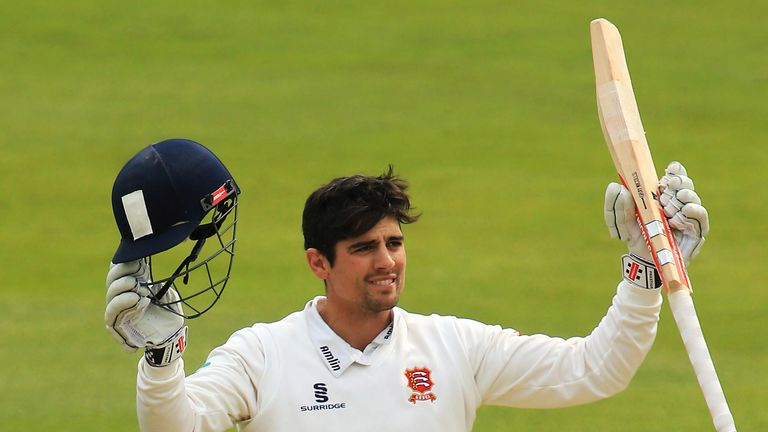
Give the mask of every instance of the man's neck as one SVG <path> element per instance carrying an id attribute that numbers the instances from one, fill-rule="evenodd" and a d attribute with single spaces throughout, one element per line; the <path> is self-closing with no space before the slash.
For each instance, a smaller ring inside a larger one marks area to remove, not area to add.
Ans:
<path id="1" fill-rule="evenodd" d="M 327 325 L 341 338 L 353 347 L 362 351 L 392 322 L 393 311 L 389 310 L 378 312 L 363 312 L 353 309 L 339 307 L 326 299 L 321 299 L 317 305 L 318 312 Z"/>

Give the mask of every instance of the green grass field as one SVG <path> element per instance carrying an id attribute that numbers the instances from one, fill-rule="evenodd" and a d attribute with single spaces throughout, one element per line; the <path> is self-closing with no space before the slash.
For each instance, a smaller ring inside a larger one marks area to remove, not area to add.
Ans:
<path id="1" fill-rule="evenodd" d="M 602 317 L 618 279 L 623 245 L 610 239 L 601 218 L 604 188 L 615 176 L 596 115 L 588 22 L 604 16 L 620 27 L 645 127 L 659 169 L 673 158 L 685 162 L 710 213 L 712 229 L 705 248 L 691 268 L 698 311 L 739 430 L 768 430 L 768 346 L 764 341 L 768 292 L 762 271 L 766 258 L 768 196 L 766 192 L 768 60 L 766 5 L 758 2 L 633 1 L 537 2 L 473 1 L 318 2 L 276 1 L 174 2 L 31 1 L 0 4 L 0 273 L 3 283 L 0 300 L 0 429 L 10 431 L 135 431 L 135 355 L 125 355 L 103 329 L 104 276 L 118 239 L 110 207 L 111 184 L 123 163 L 143 146 L 170 137 L 189 137 L 210 146 L 226 163 L 243 189 L 234 277 L 221 302 L 207 315 L 190 323 L 190 345 L 186 357 L 188 373 L 233 331 L 258 321 L 273 321 L 299 308 L 322 288 L 304 266 L 299 216 L 306 194 L 332 177 L 361 172 L 376 175 L 390 163 L 409 180 L 422 221 L 406 228 L 409 256 L 408 288 L 401 305 L 415 312 L 452 314 L 517 328 L 524 332 L 568 336 L 587 334 Z M 627 391 L 612 399 L 582 407 L 544 412 L 482 407 L 475 431 L 703 431 L 714 430 L 670 313 L 665 306 L 655 346 Z"/>

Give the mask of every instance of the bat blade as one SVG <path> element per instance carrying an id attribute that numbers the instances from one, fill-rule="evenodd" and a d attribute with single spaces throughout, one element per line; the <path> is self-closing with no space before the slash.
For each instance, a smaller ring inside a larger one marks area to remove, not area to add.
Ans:
<path id="1" fill-rule="evenodd" d="M 617 28 L 606 19 L 598 19 L 591 22 L 591 37 L 595 75 L 598 112 L 604 136 L 620 179 L 633 196 L 637 209 L 637 216 L 655 264 L 661 276 L 663 285 L 668 292 L 691 288 L 682 258 L 658 202 L 658 178 L 645 135 L 626 62 L 621 37 Z"/>

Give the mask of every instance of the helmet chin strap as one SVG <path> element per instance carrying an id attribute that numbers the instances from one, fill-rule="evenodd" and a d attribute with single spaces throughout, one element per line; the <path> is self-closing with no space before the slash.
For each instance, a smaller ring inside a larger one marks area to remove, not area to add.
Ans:
<path id="1" fill-rule="evenodd" d="M 203 224 L 199 226 L 190 234 L 189 238 L 196 241 L 190 254 L 184 259 L 173 273 L 165 282 L 159 291 L 154 295 L 153 300 L 159 303 L 163 297 L 172 286 L 176 278 L 181 274 L 182 270 L 185 270 L 184 274 L 183 283 L 186 285 L 189 279 L 189 265 L 197 259 L 207 239 L 217 234 L 219 229 L 226 218 L 232 205 L 230 201 L 226 201 L 216 205 L 216 210 L 222 217 L 209 223 Z"/>
<path id="2" fill-rule="evenodd" d="M 164 296 L 171 287 L 175 280 L 184 269 L 186 270 L 183 280 L 185 286 L 188 282 L 189 274 L 189 265 L 197 259 L 200 251 L 205 244 L 206 238 L 200 238 L 195 244 L 190 254 L 184 259 L 171 276 L 166 281 L 158 292 L 154 296 L 153 300 L 158 301 Z"/>

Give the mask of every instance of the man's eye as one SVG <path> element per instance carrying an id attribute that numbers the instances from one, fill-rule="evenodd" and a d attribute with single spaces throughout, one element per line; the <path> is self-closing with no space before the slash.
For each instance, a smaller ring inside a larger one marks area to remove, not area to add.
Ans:
<path id="1" fill-rule="evenodd" d="M 391 248 L 398 248 L 402 246 L 403 244 L 403 242 L 399 240 L 395 241 L 392 241 L 388 242 L 388 247 Z"/>

